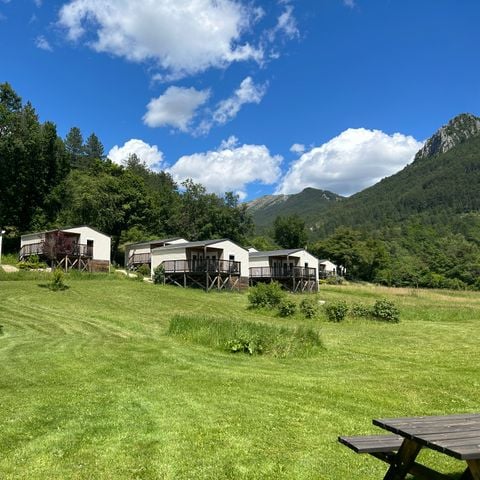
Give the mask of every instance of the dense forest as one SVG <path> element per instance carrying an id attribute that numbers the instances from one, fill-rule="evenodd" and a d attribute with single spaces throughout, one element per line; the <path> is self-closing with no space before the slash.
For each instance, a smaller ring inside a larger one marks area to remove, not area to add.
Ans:
<path id="1" fill-rule="evenodd" d="M 328 258 L 345 267 L 350 278 L 397 286 L 415 286 L 442 288 L 480 288 L 480 119 L 472 115 L 463 114 L 456 117 L 431 137 L 412 163 L 396 174 L 348 198 L 338 198 L 326 204 L 324 200 L 313 214 L 315 198 L 325 198 L 323 190 L 308 189 L 287 199 L 281 198 L 277 202 L 270 197 L 265 207 L 258 200 L 252 212 L 259 233 L 265 232 L 266 214 L 281 205 L 285 212 L 294 212 L 303 220 L 309 236 L 309 249 L 319 257 Z M 274 224 L 275 218 L 270 217 L 271 237 L 275 235 Z"/>
<path id="2" fill-rule="evenodd" d="M 112 236 L 114 258 L 122 260 L 121 250 L 125 243 L 161 237 L 180 236 L 193 240 L 227 237 L 243 244 L 252 231 L 253 224 L 250 216 L 231 192 L 221 197 L 207 192 L 204 187 L 189 180 L 178 186 L 167 172 L 151 172 L 140 159 L 133 155 L 126 159 L 124 165 L 117 165 L 105 157 L 103 145 L 98 137 L 92 132 L 85 141 L 82 132 L 74 126 L 63 140 L 58 136 L 55 124 L 49 121 L 41 123 L 32 105 L 23 102 L 8 83 L 0 84 L 0 225 L 6 230 L 4 248 L 15 253 L 19 248 L 19 236 L 26 232 L 86 224 Z"/>

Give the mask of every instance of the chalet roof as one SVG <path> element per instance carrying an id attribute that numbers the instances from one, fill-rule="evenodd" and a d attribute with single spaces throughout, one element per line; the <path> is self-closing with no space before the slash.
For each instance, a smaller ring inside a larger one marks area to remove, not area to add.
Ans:
<path id="1" fill-rule="evenodd" d="M 232 241 L 228 239 L 215 239 L 213 240 L 208 240 L 189 242 L 173 244 L 166 246 L 170 249 L 177 248 L 187 248 L 200 247 L 204 247 L 212 245 L 226 241 Z"/>
<path id="2" fill-rule="evenodd" d="M 59 231 L 62 232 L 75 233 L 77 232 L 71 232 L 69 231 L 73 229 L 84 228 L 88 228 L 96 232 L 109 238 L 111 238 L 109 236 L 104 233 L 99 231 L 99 230 L 88 225 L 78 225 L 80 226 L 76 226 L 61 228 L 56 228 L 42 231 L 25 233 L 26 234 L 21 235 L 21 239 L 25 236 L 36 235 L 40 235 L 48 233 L 51 233 Z"/>
<path id="3" fill-rule="evenodd" d="M 274 256 L 287 256 L 292 255 L 301 251 L 304 251 L 304 249 L 300 248 L 296 249 L 285 249 L 269 251 L 265 251 L 253 252 L 249 253 L 249 256 L 253 258 L 262 257 L 269 256 L 267 257 Z"/>
<path id="4" fill-rule="evenodd" d="M 56 229 L 47 230 L 36 232 L 32 232 L 21 235 L 21 238 L 27 237 L 33 235 L 42 235 L 57 232 L 63 232 L 71 234 L 79 235 L 81 235 L 75 232 L 71 232 L 67 229 L 58 228 Z M 79 228 L 77 227 L 72 227 L 75 228 Z"/>
<path id="5" fill-rule="evenodd" d="M 181 237 L 172 237 L 174 238 L 159 239 L 144 241 L 128 244 L 126 245 L 129 247 L 134 247 L 146 245 L 150 245 L 158 243 L 166 243 L 174 241 L 180 240 L 183 238 Z"/>

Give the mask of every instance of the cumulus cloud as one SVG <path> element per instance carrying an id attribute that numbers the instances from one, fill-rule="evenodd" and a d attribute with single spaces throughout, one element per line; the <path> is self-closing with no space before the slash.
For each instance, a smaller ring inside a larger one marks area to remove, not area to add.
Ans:
<path id="1" fill-rule="evenodd" d="M 143 118 L 144 123 L 148 126 L 155 127 L 171 126 L 182 131 L 187 131 L 192 120 L 195 115 L 198 108 L 208 100 L 210 93 L 208 90 L 197 90 L 193 87 L 189 88 L 178 87 L 172 86 L 167 89 L 164 94 L 157 98 L 153 98 L 147 105 L 147 111 Z"/>
<path id="2" fill-rule="evenodd" d="M 115 145 L 110 151 L 107 156 L 114 162 L 118 164 L 124 164 L 130 155 L 134 154 L 151 169 L 156 170 L 160 170 L 163 160 L 163 153 L 159 151 L 157 146 L 149 144 L 139 139 L 131 139 L 125 143 L 122 147 Z"/>
<path id="3" fill-rule="evenodd" d="M 378 130 L 369 130 L 360 128 L 346 130 L 336 137 L 319 147 L 314 148 L 302 154 L 298 160 L 294 161 L 278 187 L 277 193 L 296 193 L 307 187 L 314 187 L 328 190 L 344 195 L 350 195 L 374 184 L 385 177 L 393 174 L 411 162 L 416 152 L 422 147 L 422 143 L 412 137 L 397 133 L 390 135 Z"/>
<path id="4" fill-rule="evenodd" d="M 35 44 L 37 48 L 50 52 L 54 50 L 53 49 L 48 41 L 44 36 L 40 35 L 35 40 Z"/>
<path id="5" fill-rule="evenodd" d="M 234 0 L 71 0 L 60 9 L 59 16 L 59 25 L 66 29 L 68 38 L 74 42 L 86 37 L 94 39 L 87 44 L 96 51 L 109 53 L 135 62 L 154 61 L 158 66 L 176 76 L 193 74 L 214 67 L 224 67 L 233 62 L 249 60 L 262 61 L 264 54 L 261 47 L 256 47 L 244 41 L 242 37 L 260 17 L 259 8 Z"/>
<path id="6" fill-rule="evenodd" d="M 295 143 L 290 147 L 290 151 L 297 154 L 301 154 L 301 153 L 305 152 L 306 149 L 304 144 Z"/>
<path id="7" fill-rule="evenodd" d="M 180 182 L 190 178 L 206 187 L 208 191 L 221 194 L 227 191 L 234 191 L 243 199 L 245 195 L 245 188 L 247 184 L 254 182 L 260 182 L 264 184 L 273 184 L 279 179 L 281 172 L 280 165 L 283 158 L 279 155 L 272 155 L 265 145 L 238 145 L 238 140 L 234 137 L 230 137 L 216 150 L 181 157 L 169 170 L 175 180 Z"/>

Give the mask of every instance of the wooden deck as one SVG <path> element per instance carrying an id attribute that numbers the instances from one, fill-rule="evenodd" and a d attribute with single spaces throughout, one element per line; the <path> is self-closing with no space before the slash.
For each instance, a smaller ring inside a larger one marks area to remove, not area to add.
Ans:
<path id="1" fill-rule="evenodd" d="M 47 242 L 40 242 L 36 243 L 24 245 L 21 249 L 19 256 L 20 260 L 23 260 L 33 255 L 38 255 L 39 257 L 52 258 L 61 258 L 67 256 L 89 258 L 93 258 L 93 248 L 84 244 L 79 244 L 79 243 L 67 246 L 59 244 L 55 245 L 48 244 Z"/>
<path id="2" fill-rule="evenodd" d="M 318 283 L 316 277 L 316 269 L 309 267 L 297 267 L 280 268 L 268 267 L 249 267 L 249 283 L 253 286 L 259 283 L 268 283 L 274 281 L 278 281 L 285 288 L 293 292 L 302 293 L 312 293 L 318 291 Z"/>
<path id="3" fill-rule="evenodd" d="M 241 275 L 241 263 L 237 261 L 223 260 L 168 260 L 161 263 L 164 270 L 164 284 L 174 284 L 183 287 L 197 287 L 209 291 L 213 289 L 221 290 L 226 289 L 232 290 L 241 288 L 240 273 Z"/>
<path id="4" fill-rule="evenodd" d="M 139 254 L 133 254 L 129 256 L 128 261 L 127 268 L 131 269 L 141 265 L 151 265 L 151 253 L 141 253 Z"/>
<path id="5" fill-rule="evenodd" d="M 20 251 L 19 256 L 19 261 L 27 261 L 32 256 L 37 255 L 39 259 L 47 262 L 52 267 L 59 267 L 67 271 L 73 269 L 77 269 L 81 271 L 91 271 L 90 262 L 93 258 L 93 248 L 84 244 L 75 243 L 66 245 L 61 243 L 56 244 L 51 242 L 37 242 L 39 243 L 28 244 L 23 246 Z"/>

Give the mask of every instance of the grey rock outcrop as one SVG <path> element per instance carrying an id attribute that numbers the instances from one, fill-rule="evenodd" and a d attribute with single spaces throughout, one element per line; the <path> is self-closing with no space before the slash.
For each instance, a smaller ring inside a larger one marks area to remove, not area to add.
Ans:
<path id="1" fill-rule="evenodd" d="M 480 118 L 470 114 L 461 114 L 451 119 L 448 124 L 442 127 L 428 140 L 420 151 L 416 154 L 415 159 L 416 160 L 433 156 L 446 152 L 463 142 L 480 133 Z"/>

